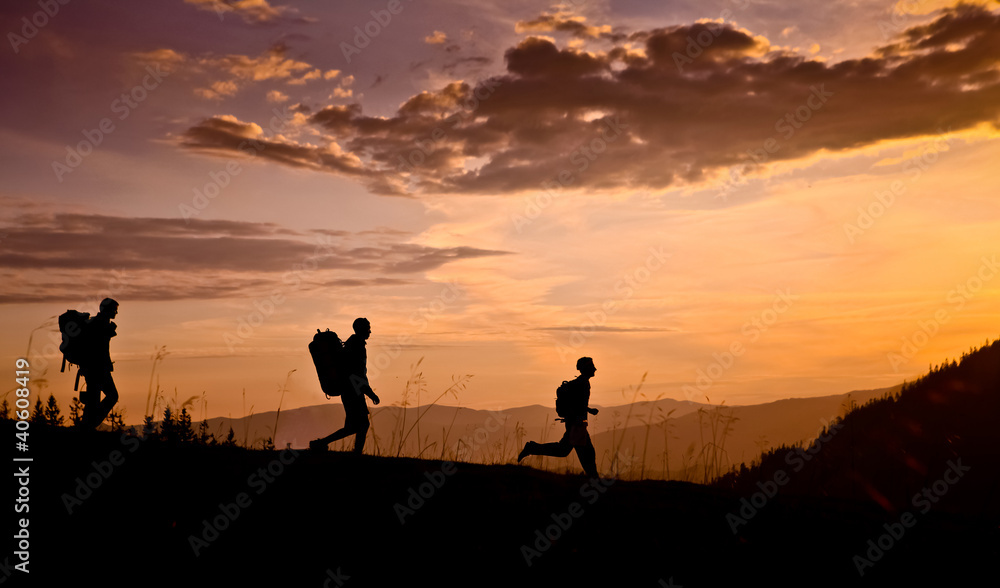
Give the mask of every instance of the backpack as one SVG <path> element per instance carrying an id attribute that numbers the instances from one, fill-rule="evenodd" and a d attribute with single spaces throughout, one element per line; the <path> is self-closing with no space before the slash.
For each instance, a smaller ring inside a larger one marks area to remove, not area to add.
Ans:
<path id="1" fill-rule="evenodd" d="M 574 397 L 574 388 L 573 381 L 563 381 L 556 390 L 556 404 L 555 402 L 557 416 L 563 419 L 570 417 L 574 408 L 574 403 L 578 403 Z"/>
<path id="2" fill-rule="evenodd" d="M 91 346 L 91 330 L 89 326 L 90 315 L 76 310 L 68 310 L 58 317 L 58 324 L 62 339 L 58 349 L 64 354 L 60 372 L 64 372 L 67 363 L 74 365 L 81 366 L 87 362 L 88 357 Z M 74 391 L 78 389 L 80 375 L 78 371 Z"/>
<path id="3" fill-rule="evenodd" d="M 339 383 L 342 370 L 341 366 L 343 351 L 343 343 L 336 334 L 328 329 L 324 332 L 317 329 L 317 333 L 313 336 L 313 340 L 309 343 L 308 348 L 316 368 L 322 390 L 328 398 L 340 395 L 342 387 Z"/>

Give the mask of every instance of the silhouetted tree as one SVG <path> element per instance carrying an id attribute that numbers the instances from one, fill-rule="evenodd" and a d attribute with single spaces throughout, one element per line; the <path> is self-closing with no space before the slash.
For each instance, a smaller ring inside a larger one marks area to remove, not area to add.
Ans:
<path id="1" fill-rule="evenodd" d="M 10 409 L 10 405 L 5 397 L 0 405 L 0 421 L 6 421 L 11 420 Z"/>
<path id="2" fill-rule="evenodd" d="M 28 421 L 32 423 L 46 424 L 44 407 L 41 398 L 38 398 L 32 413 Z"/>
<path id="3" fill-rule="evenodd" d="M 177 442 L 177 425 L 169 405 L 164 410 L 164 414 L 163 419 L 160 425 L 160 435 L 163 440 L 169 443 Z"/>
<path id="4" fill-rule="evenodd" d="M 187 412 L 186 407 L 183 407 L 175 423 L 176 425 L 176 433 L 178 442 L 185 443 L 189 443 L 193 441 L 195 436 L 192 426 L 192 420 L 190 414 Z"/>
<path id="5" fill-rule="evenodd" d="M 124 413 L 120 410 L 113 410 L 108 414 L 107 421 L 112 432 L 118 433 L 123 432 L 125 427 L 124 418 Z"/>
<path id="6" fill-rule="evenodd" d="M 146 415 L 144 418 L 142 435 L 145 440 L 149 440 L 158 439 L 158 434 L 157 427 L 153 419 L 152 415 Z"/>
<path id="7" fill-rule="evenodd" d="M 82 424 L 83 406 L 78 397 L 73 397 L 70 404 L 69 410 L 70 420 L 74 426 L 78 426 Z"/>
<path id="8" fill-rule="evenodd" d="M 235 433 L 231 426 L 230 426 L 228 434 L 226 439 L 223 443 L 223 445 L 228 446 L 235 446 L 236 444 L 235 437 Z"/>
<path id="9" fill-rule="evenodd" d="M 47 424 L 54 426 L 63 426 L 65 418 L 61 414 L 56 400 L 53 394 L 50 394 L 44 412 L 44 419 Z"/>
<path id="10" fill-rule="evenodd" d="M 198 436 L 197 438 L 200 443 L 206 445 L 216 445 L 216 440 L 213 434 L 209 433 L 209 426 L 206 419 L 200 423 L 198 430 Z"/>

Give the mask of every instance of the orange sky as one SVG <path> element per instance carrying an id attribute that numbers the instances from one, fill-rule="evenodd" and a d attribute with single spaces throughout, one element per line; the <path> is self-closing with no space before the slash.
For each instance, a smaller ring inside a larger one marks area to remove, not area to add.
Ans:
<path id="1" fill-rule="evenodd" d="M 156 348 L 169 351 L 156 373 L 170 400 L 201 396 L 195 418 L 273 410 L 290 370 L 283 408 L 324 403 L 306 348 L 316 327 L 346 335 L 355 316 L 370 318 L 369 364 L 374 388 L 388 404 L 399 400 L 411 366 L 419 360 L 432 398 L 461 373 L 474 378 L 454 403 L 480 408 L 552 403 L 557 383 L 573 376 L 576 357 L 590 355 L 597 365 L 592 404 L 618 404 L 647 371 L 646 395 L 742 404 L 894 385 L 997 335 L 1000 214 L 995 164 L 1000 153 L 1000 12 L 995 2 L 953 9 L 948 2 L 807 3 L 784 9 L 753 2 L 704 2 L 689 6 L 645 2 L 493 3 L 465 0 L 397 4 L 395 15 L 358 1 L 335 4 L 161 0 L 139 9 L 108 2 L 66 5 L 38 27 L 32 2 L 0 8 L 8 43 L 0 58 L 5 75 L 0 236 L 0 312 L 6 325 L 0 372 L 13 381 L 14 360 L 24 354 L 65 408 L 72 394 L 72 375 L 59 373 L 51 318 L 70 308 L 95 313 L 99 299 L 110 294 L 121 303 L 111 355 L 128 422 L 141 420 Z"/>

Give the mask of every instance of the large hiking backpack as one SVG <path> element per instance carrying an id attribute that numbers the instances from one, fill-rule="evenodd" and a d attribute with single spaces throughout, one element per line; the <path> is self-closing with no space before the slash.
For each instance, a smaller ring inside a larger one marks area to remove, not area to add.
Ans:
<path id="1" fill-rule="evenodd" d="M 563 381 L 556 390 L 556 408 L 557 416 L 563 419 L 570 417 L 574 411 L 574 404 L 579 402 L 575 394 L 574 381 Z"/>
<path id="2" fill-rule="evenodd" d="M 342 388 L 340 384 L 342 367 L 343 343 L 335 332 L 328 330 L 322 332 L 318 329 L 308 347 L 316 368 L 322 390 L 328 397 L 339 396 Z"/>
<path id="3" fill-rule="evenodd" d="M 90 335 L 89 322 L 90 317 L 89 313 L 85 313 L 74 310 L 68 310 L 58 317 L 58 324 L 62 339 L 59 348 L 63 355 L 62 365 L 60 371 L 64 373 L 67 363 L 81 367 L 87 360 L 92 344 Z M 80 374 L 78 370 L 74 391 L 78 390 Z"/>

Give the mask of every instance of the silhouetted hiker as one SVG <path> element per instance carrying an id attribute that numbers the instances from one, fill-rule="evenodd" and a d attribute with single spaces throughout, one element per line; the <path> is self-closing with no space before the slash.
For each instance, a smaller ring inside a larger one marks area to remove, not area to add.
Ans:
<path id="1" fill-rule="evenodd" d="M 574 448 L 587 476 L 594 478 L 599 477 L 596 465 L 596 453 L 587 428 L 587 414 L 596 415 L 599 409 L 589 408 L 590 388 L 590 378 L 596 374 L 596 368 L 590 357 L 581 357 L 577 362 L 576 367 L 582 373 L 576 379 L 563 383 L 557 393 L 557 413 L 565 423 L 566 432 L 558 442 L 544 444 L 528 441 L 518 457 L 518 462 L 531 455 L 566 457 Z"/>
<path id="2" fill-rule="evenodd" d="M 84 362 L 80 365 L 80 374 L 85 378 L 86 390 L 80 394 L 80 399 L 83 404 L 82 427 L 87 428 L 97 428 L 109 414 L 119 399 L 119 395 L 112 377 L 113 363 L 110 357 L 110 339 L 116 335 L 117 325 L 110 320 L 117 316 L 119 303 L 111 298 L 106 298 L 99 304 L 99 312 L 87 321 L 85 328 L 86 332 L 87 349 Z M 104 399 L 100 399 L 103 391 Z"/>
<path id="3" fill-rule="evenodd" d="M 367 376 L 367 364 L 366 341 L 371 335 L 370 322 L 365 318 L 358 318 L 353 323 L 354 334 L 350 336 L 344 344 L 342 359 L 343 379 L 338 383 L 342 388 L 340 396 L 345 410 L 345 426 L 329 436 L 309 442 L 310 449 L 325 449 L 330 443 L 355 434 L 354 452 L 362 453 L 369 424 L 369 410 L 364 396 L 369 396 L 375 405 L 379 405 L 379 399 L 370 386 Z"/>

